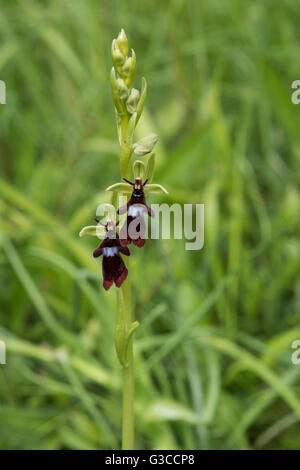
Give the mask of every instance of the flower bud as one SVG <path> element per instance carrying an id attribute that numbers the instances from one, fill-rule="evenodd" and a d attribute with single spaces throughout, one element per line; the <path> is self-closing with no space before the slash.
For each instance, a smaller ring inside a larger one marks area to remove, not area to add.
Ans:
<path id="1" fill-rule="evenodd" d="M 132 114 L 136 111 L 137 105 L 139 101 L 140 94 L 138 90 L 134 88 L 132 88 L 126 103 L 127 111 L 131 114 Z"/>
<path id="2" fill-rule="evenodd" d="M 126 100 L 128 96 L 129 91 L 124 81 L 120 78 L 118 78 L 116 82 L 117 82 L 117 86 L 120 99 L 122 100 Z"/>
<path id="3" fill-rule="evenodd" d="M 126 57 L 128 53 L 128 42 L 124 29 L 121 29 L 121 31 L 118 36 L 116 41 L 119 48 L 119 49 L 125 58 Z"/>
<path id="4" fill-rule="evenodd" d="M 112 47 L 111 54 L 112 52 L 112 57 L 114 64 L 119 67 L 123 65 L 125 61 L 125 59 L 122 53 L 119 48 L 116 40 L 114 39 L 112 43 Z"/>
<path id="5" fill-rule="evenodd" d="M 128 58 L 127 58 L 123 66 L 122 70 L 124 74 L 126 77 L 129 76 L 130 71 L 132 67 L 132 58 L 130 57 Z"/>
<path id="6" fill-rule="evenodd" d="M 129 87 L 133 81 L 135 73 L 136 67 L 136 56 L 134 50 L 132 49 L 131 55 L 132 56 L 127 58 L 122 68 L 122 72 L 123 76 L 127 79 L 126 82 Z"/>
<path id="7" fill-rule="evenodd" d="M 147 154 L 151 152 L 153 149 L 158 139 L 157 135 L 153 133 L 152 133 L 147 136 L 143 138 L 133 145 L 134 149 L 134 153 L 139 156 L 142 156 Z"/>

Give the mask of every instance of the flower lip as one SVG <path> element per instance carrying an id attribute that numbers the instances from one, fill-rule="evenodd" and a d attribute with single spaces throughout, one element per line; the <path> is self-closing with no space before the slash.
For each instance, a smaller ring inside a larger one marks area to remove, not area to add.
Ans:
<path id="1" fill-rule="evenodd" d="M 103 247 L 102 252 L 103 250 L 103 256 L 110 257 L 111 257 L 118 254 L 119 250 L 120 249 L 116 246 L 112 246 L 114 247 Z"/>
<path id="2" fill-rule="evenodd" d="M 128 216 L 132 216 L 130 217 L 135 218 L 142 216 L 144 212 L 144 205 L 142 204 L 132 204 L 128 209 Z"/>

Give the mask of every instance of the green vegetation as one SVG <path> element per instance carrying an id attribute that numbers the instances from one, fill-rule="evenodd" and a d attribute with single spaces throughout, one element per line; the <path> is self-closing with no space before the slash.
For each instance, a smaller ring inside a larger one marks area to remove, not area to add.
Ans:
<path id="1" fill-rule="evenodd" d="M 135 319 L 141 323 L 135 333 L 136 417 L 136 448 L 210 449 L 299 448 L 300 430 L 300 366 L 291 364 L 292 342 L 300 337 L 299 310 L 299 203 L 300 107 L 291 103 L 291 82 L 300 78 L 299 53 L 299 9 L 293 0 L 247 2 L 232 0 L 148 2 L 113 0 L 0 0 L 0 79 L 6 81 L 6 104 L 0 106 L 0 339 L 7 343 L 7 365 L 0 365 L 0 449 L 76 449 L 119 448 L 121 440 L 121 389 L 120 367 L 114 348 L 116 300 L 115 289 L 105 293 L 101 285 L 101 262 L 92 259 L 95 238 L 78 239 L 81 227 L 93 222 L 97 205 L 108 200 L 104 189 L 119 176 L 119 155 L 109 80 L 111 66 L 110 43 L 123 26 L 139 60 L 135 86 L 140 89 L 141 75 L 147 76 L 148 92 L 144 112 L 136 130 L 136 141 L 153 131 L 159 135 L 155 179 L 168 187 L 169 195 L 151 195 L 151 202 L 205 203 L 205 247 L 199 251 L 186 251 L 182 240 L 154 240 L 129 261 Z"/>

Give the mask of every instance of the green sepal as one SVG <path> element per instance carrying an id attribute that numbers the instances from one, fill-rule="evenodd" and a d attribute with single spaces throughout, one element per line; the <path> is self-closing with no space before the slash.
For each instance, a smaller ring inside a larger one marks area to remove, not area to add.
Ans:
<path id="1" fill-rule="evenodd" d="M 147 194 L 168 194 L 168 192 L 162 185 L 158 184 L 147 184 L 144 188 L 144 192 Z"/>
<path id="2" fill-rule="evenodd" d="M 104 227 L 100 225 L 93 226 L 95 225 L 91 226 L 87 226 L 83 227 L 79 234 L 80 237 L 87 236 L 95 236 L 99 238 L 103 238 L 105 235 L 105 227 Z"/>
<path id="3" fill-rule="evenodd" d="M 110 191 L 122 193 L 127 193 L 131 194 L 132 192 L 132 186 L 125 182 L 119 182 L 121 183 L 116 183 L 106 188 L 106 191 Z"/>

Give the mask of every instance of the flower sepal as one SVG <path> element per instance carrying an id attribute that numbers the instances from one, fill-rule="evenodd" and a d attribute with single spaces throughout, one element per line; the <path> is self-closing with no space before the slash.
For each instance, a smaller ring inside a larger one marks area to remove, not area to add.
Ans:
<path id="1" fill-rule="evenodd" d="M 147 184 L 144 189 L 144 192 L 147 194 L 168 194 L 168 192 L 162 185 L 158 184 Z"/>
<path id="2" fill-rule="evenodd" d="M 131 194 L 132 192 L 132 188 L 130 184 L 124 182 L 120 182 L 112 185 L 107 188 L 106 187 L 106 191 L 110 191 L 115 192 Z"/>
<path id="3" fill-rule="evenodd" d="M 133 169 L 134 179 L 139 178 L 143 181 L 145 180 L 145 175 L 146 171 L 144 162 L 143 162 L 140 160 L 136 160 L 133 165 Z"/>
<path id="4" fill-rule="evenodd" d="M 104 238 L 106 232 L 104 227 L 100 225 L 89 225 L 91 226 L 86 226 L 82 228 L 79 234 L 80 237 L 87 236 L 95 236 L 98 238 Z"/>

